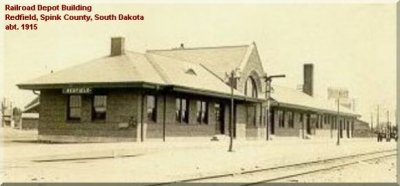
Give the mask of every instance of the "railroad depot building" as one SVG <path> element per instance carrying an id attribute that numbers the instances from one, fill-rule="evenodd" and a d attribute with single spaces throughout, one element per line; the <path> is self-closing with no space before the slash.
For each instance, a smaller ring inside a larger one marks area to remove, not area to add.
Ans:
<path id="1" fill-rule="evenodd" d="M 124 38 L 118 37 L 111 39 L 111 51 L 110 55 L 37 78 L 17 85 L 19 88 L 40 92 L 39 123 L 39 140 L 82 142 L 128 141 L 142 141 L 150 139 L 166 139 L 174 137 L 210 137 L 229 135 L 231 86 L 233 86 L 234 111 L 233 118 L 233 133 L 236 139 L 266 139 L 265 112 L 266 105 L 264 76 L 266 75 L 255 43 L 249 45 L 193 48 L 186 48 L 182 45 L 178 48 L 163 50 L 148 50 L 144 53 L 125 51 Z M 313 66 L 308 63 L 305 67 L 303 92 L 288 88 L 273 86 L 271 116 L 269 132 L 272 136 L 292 136 L 302 138 L 317 136 L 335 136 L 335 130 L 340 124 L 342 137 L 352 137 L 354 122 L 358 115 L 341 106 L 339 117 L 335 103 L 312 97 L 313 81 Z M 234 69 L 238 77 L 232 79 L 229 75 Z"/>

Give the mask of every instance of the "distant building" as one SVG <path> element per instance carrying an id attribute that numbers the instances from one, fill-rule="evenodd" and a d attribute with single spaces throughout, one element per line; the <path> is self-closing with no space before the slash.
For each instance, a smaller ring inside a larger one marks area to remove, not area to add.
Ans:
<path id="1" fill-rule="evenodd" d="M 13 106 L 11 100 L 10 100 L 7 98 L 3 98 L 2 102 L 1 102 L 2 122 L 2 127 L 6 126 L 7 127 L 14 127 L 13 116 Z"/>
<path id="2" fill-rule="evenodd" d="M 360 120 L 356 119 L 358 120 L 355 120 L 354 129 L 354 137 L 372 137 L 374 135 L 368 123 L 364 121 Z"/>
<path id="3" fill-rule="evenodd" d="M 29 129 L 37 129 L 39 124 L 39 111 L 40 103 L 39 96 L 35 98 L 25 106 L 22 114 L 21 117 L 20 127 L 18 127 L 18 128 L 26 130 Z"/>

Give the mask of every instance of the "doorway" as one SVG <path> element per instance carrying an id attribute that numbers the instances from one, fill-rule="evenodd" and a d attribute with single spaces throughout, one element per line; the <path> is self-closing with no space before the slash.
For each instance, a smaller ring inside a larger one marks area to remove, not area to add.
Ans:
<path id="1" fill-rule="evenodd" d="M 338 131 L 339 129 L 339 134 L 340 138 L 343 138 L 343 125 L 342 120 L 340 120 L 339 125 Z"/>
<path id="2" fill-rule="evenodd" d="M 311 135 L 311 118 L 310 114 L 306 114 L 306 131 L 308 135 Z"/>
<path id="3" fill-rule="evenodd" d="M 275 110 L 271 110 L 269 123 L 271 130 L 271 134 L 274 135 L 275 133 L 275 129 L 274 131 L 275 127 Z"/>
<path id="4" fill-rule="evenodd" d="M 215 109 L 215 119 L 217 127 L 217 130 L 218 134 L 225 134 L 225 122 L 224 124 L 225 109 L 224 104 L 217 103 L 214 105 Z"/>

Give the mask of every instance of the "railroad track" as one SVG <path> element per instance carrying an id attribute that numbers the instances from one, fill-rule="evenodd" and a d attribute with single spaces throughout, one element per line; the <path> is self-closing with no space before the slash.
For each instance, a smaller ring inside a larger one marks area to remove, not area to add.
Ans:
<path id="1" fill-rule="evenodd" d="M 360 163 L 389 157 L 396 156 L 396 149 L 392 149 L 390 150 L 369 152 L 337 157 L 311 161 L 298 163 L 265 168 L 236 172 L 214 175 L 185 179 L 168 182 L 153 184 L 150 186 L 166 185 L 178 183 L 187 183 L 206 182 L 210 183 L 223 182 L 230 182 L 243 183 L 244 186 L 256 185 L 269 182 L 277 181 L 304 175 L 340 168 Z M 264 179 L 260 179 L 261 176 Z"/>

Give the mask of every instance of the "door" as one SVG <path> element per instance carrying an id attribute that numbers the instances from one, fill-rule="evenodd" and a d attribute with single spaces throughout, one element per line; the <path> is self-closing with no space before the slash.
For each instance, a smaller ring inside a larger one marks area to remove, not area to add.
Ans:
<path id="1" fill-rule="evenodd" d="M 275 125 L 275 110 L 271 110 L 269 124 L 271 130 L 271 134 L 274 135 L 275 133 L 275 129 L 274 131 Z"/>
<path id="2" fill-rule="evenodd" d="M 253 105 L 249 106 L 247 108 L 247 127 L 255 127 L 256 125 L 256 107 Z"/>
<path id="3" fill-rule="evenodd" d="M 219 134 L 225 134 L 225 128 L 224 117 L 225 111 L 224 107 L 225 108 L 223 104 L 216 103 L 215 106 L 215 119 L 217 127 L 217 130 Z"/>
<path id="4" fill-rule="evenodd" d="M 312 115 L 308 114 L 306 116 L 306 130 L 307 134 L 311 135 L 311 116 Z"/>

